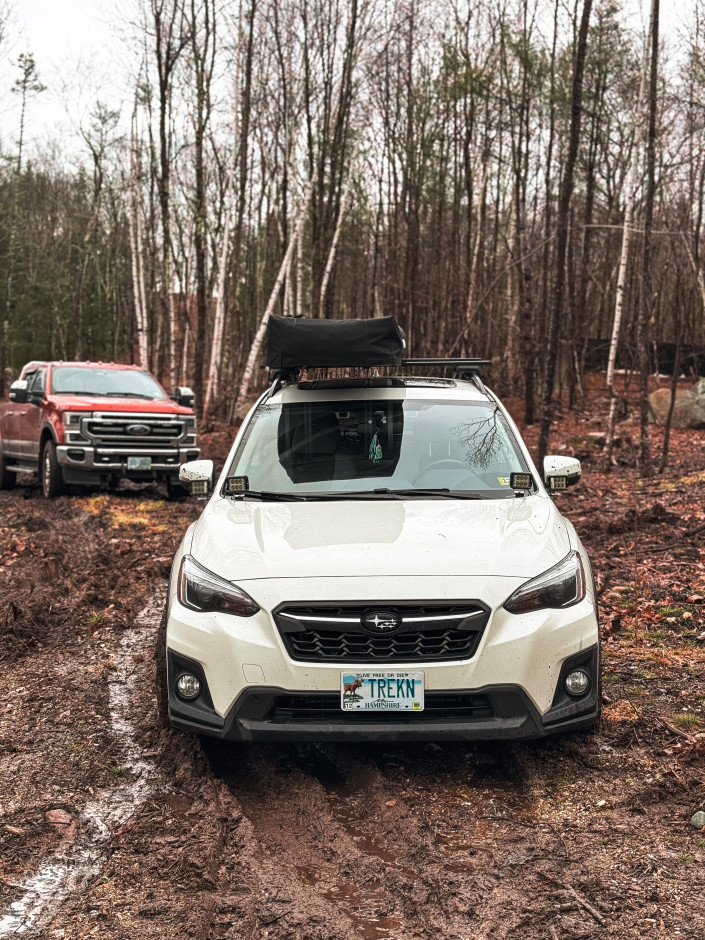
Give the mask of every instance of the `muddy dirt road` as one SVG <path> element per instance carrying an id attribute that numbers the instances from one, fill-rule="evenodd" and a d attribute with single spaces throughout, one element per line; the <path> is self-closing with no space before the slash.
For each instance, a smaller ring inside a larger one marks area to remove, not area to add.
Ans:
<path id="1" fill-rule="evenodd" d="M 705 836 L 688 823 L 705 799 L 702 733 L 705 729 L 704 545 L 700 531 L 705 483 L 698 444 L 685 437 L 673 444 L 679 460 L 665 479 L 640 486 L 628 471 L 606 478 L 585 462 L 587 483 L 563 502 L 593 554 L 601 592 L 606 706 L 600 731 L 540 745 L 301 746 L 225 746 L 167 730 L 158 720 L 154 682 L 154 645 L 171 553 L 201 505 L 186 499 L 169 504 L 157 488 L 113 494 L 79 494 L 47 503 L 29 480 L 0 499 L 0 937 L 85 938 L 320 938 L 515 940 L 656 936 L 699 939 L 704 936 L 703 879 Z M 566 426 L 563 452 L 580 451 L 583 427 Z"/>

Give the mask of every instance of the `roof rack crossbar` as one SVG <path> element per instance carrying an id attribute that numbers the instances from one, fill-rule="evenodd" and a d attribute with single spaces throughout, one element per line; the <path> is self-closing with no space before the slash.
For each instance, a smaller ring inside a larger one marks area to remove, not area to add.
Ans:
<path id="1" fill-rule="evenodd" d="M 409 366 L 428 366 L 445 367 L 453 369 L 458 377 L 468 373 L 482 394 L 486 394 L 486 389 L 482 380 L 482 367 L 492 365 L 490 360 L 475 358 L 423 358 L 421 359 L 402 359 L 402 365 Z"/>
<path id="2" fill-rule="evenodd" d="M 427 365 L 442 366 L 469 371 L 477 369 L 491 364 L 491 360 L 475 358 L 421 358 L 417 359 L 402 359 L 401 365 L 412 366 L 423 366 Z"/>

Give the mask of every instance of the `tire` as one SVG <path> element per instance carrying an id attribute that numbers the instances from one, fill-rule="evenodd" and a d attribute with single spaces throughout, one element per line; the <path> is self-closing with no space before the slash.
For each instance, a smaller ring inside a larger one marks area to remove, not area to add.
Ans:
<path id="1" fill-rule="evenodd" d="M 61 469 L 58 463 L 56 455 L 56 447 L 52 440 L 46 441 L 42 450 L 39 471 L 41 481 L 42 491 L 45 498 L 50 499 L 63 495 L 66 491 L 66 485 L 64 482 Z"/>
<path id="2" fill-rule="evenodd" d="M 15 488 L 17 480 L 17 473 L 7 468 L 6 460 L 0 453 L 0 490 L 9 490 Z"/>
<path id="3" fill-rule="evenodd" d="M 186 495 L 186 491 L 180 483 L 178 477 L 172 476 L 168 476 L 165 481 L 166 486 L 167 498 L 169 500 L 179 499 Z"/>

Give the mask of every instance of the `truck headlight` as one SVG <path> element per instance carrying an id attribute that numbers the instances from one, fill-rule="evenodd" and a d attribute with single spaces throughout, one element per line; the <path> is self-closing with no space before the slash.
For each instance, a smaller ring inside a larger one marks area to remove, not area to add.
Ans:
<path id="1" fill-rule="evenodd" d="M 254 600 L 234 585 L 200 565 L 189 555 L 185 555 L 180 567 L 177 590 L 178 601 L 185 607 L 200 612 L 220 612 L 242 617 L 252 616 L 260 609 Z"/>
<path id="2" fill-rule="evenodd" d="M 584 570 L 578 551 L 571 551 L 560 563 L 518 588 L 505 603 L 504 608 L 511 613 L 518 614 L 548 608 L 556 609 L 565 608 L 578 603 L 585 597 L 586 585 Z"/>
<path id="3" fill-rule="evenodd" d="M 63 422 L 66 427 L 76 430 L 80 429 L 81 420 L 85 417 L 91 417 L 92 413 L 84 411 L 74 412 L 68 411 L 63 414 Z"/>

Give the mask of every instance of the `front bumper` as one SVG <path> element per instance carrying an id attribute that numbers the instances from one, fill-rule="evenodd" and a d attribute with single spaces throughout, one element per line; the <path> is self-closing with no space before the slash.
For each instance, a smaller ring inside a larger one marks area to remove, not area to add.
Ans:
<path id="1" fill-rule="evenodd" d="M 201 450 L 196 446 L 164 448 L 147 448 L 137 451 L 119 447 L 111 447 L 70 444 L 56 447 L 57 461 L 62 468 L 66 482 L 74 482 L 99 481 L 102 476 L 123 476 L 136 479 L 152 479 L 157 476 L 172 475 L 177 478 L 180 465 L 190 460 L 197 459 Z M 128 457 L 150 457 L 151 465 L 149 470 L 128 470 Z"/>
<path id="2" fill-rule="evenodd" d="M 567 658 L 562 664 L 551 708 L 542 716 L 525 691 L 515 684 L 497 684 L 474 689 L 427 692 L 425 711 L 417 713 L 342 712 L 339 692 L 293 692 L 274 687 L 246 687 L 223 718 L 214 711 L 203 668 L 193 661 L 168 651 L 169 712 L 172 725 L 180 729 L 232 741 L 271 742 L 376 742 L 487 740 L 529 740 L 589 728 L 599 717 L 599 644 Z M 178 699 L 173 690 L 173 679 L 182 670 L 197 672 L 205 689 L 197 703 L 186 703 Z M 592 678 L 590 693 L 579 699 L 571 699 L 563 689 L 563 680 L 569 671 L 580 666 L 587 670 Z"/>

